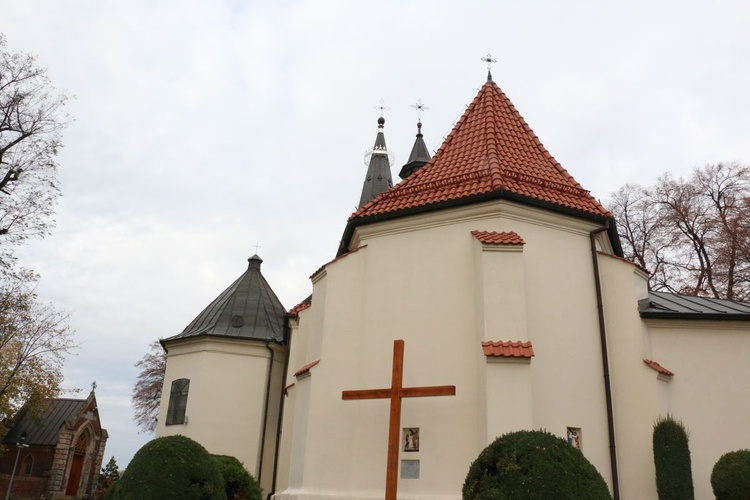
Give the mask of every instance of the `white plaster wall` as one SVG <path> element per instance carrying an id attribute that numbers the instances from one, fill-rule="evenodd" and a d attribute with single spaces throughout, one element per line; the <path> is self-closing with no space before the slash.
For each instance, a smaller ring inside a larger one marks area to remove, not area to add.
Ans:
<path id="1" fill-rule="evenodd" d="M 657 380 L 657 372 L 643 363 L 644 358 L 662 362 L 650 352 L 646 336 L 646 328 L 638 313 L 638 300 L 648 297 L 646 275 L 632 264 L 614 257 L 599 254 L 599 261 L 603 298 L 613 404 L 615 419 L 616 444 L 620 491 L 622 500 L 641 500 L 656 499 L 655 476 L 652 448 L 653 425 L 660 412 L 660 400 L 659 385 L 664 383 Z"/>
<path id="2" fill-rule="evenodd" d="M 750 389 L 747 383 L 750 378 L 750 325 L 746 322 L 728 322 L 647 320 L 654 359 L 676 374 L 669 383 L 671 411 L 674 417 L 683 421 L 689 432 L 694 485 L 697 499 L 713 499 L 709 476 L 715 463 L 726 452 L 750 448 L 750 426 L 747 419 L 750 414 Z"/>
<path id="3" fill-rule="evenodd" d="M 393 339 L 405 339 L 404 386 L 455 384 L 457 396 L 403 400 L 402 426 L 419 426 L 422 434 L 421 479 L 399 481 L 399 498 L 460 498 L 461 485 L 469 466 L 486 442 L 487 431 L 478 425 L 488 392 L 476 363 L 482 359 L 477 308 L 476 241 L 470 230 L 516 231 L 527 243 L 523 250 L 526 315 L 526 329 L 537 353 L 530 366 L 532 425 L 565 437 L 567 425 L 584 428 L 584 452 L 606 479 L 610 480 L 607 432 L 596 307 L 588 233 L 595 225 L 502 201 L 369 225 L 358 229 L 352 245 L 367 247 L 329 264 L 315 286 L 310 316 L 306 362 L 322 359 L 310 372 L 308 421 L 303 451 L 302 485 L 292 485 L 276 498 L 381 498 L 384 486 L 388 420 L 388 401 L 341 401 L 341 390 L 389 387 Z M 497 423 L 497 432 L 516 427 L 519 420 Z M 499 396 L 490 405 L 509 404 Z"/>
<path id="4" fill-rule="evenodd" d="M 259 478 L 261 438 L 270 354 L 264 342 L 199 337 L 170 344 L 156 436 L 184 435 L 202 444 L 210 453 L 234 456 L 240 460 L 248 471 L 259 480 L 265 491 L 270 491 L 273 465 L 272 455 Z M 186 414 L 188 423 L 181 425 L 165 425 L 172 380 L 188 378 L 190 383 Z M 283 349 L 271 343 L 275 353 L 274 368 L 272 376 L 272 391 L 280 392 L 281 378 L 283 371 Z M 269 423 L 266 427 L 266 460 L 274 444 L 279 405 L 269 409 Z"/>
<path id="5" fill-rule="evenodd" d="M 531 381 L 531 365 L 534 361 L 522 360 L 487 360 L 487 400 L 497 403 L 489 405 L 487 421 L 488 425 L 485 440 L 485 445 L 491 443 L 498 437 L 509 432 L 534 429 L 532 399 L 533 389 Z"/>

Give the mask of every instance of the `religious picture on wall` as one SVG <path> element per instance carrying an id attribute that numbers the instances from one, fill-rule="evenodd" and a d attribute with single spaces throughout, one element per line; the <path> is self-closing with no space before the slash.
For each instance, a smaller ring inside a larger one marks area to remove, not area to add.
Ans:
<path id="1" fill-rule="evenodd" d="M 567 427 L 567 440 L 570 445 L 577 449 L 581 450 L 582 446 L 581 445 L 581 429 L 577 428 Z"/>
<path id="2" fill-rule="evenodd" d="M 408 452 L 415 452 L 419 451 L 419 428 L 404 428 L 403 431 L 404 440 L 404 444 L 403 451 Z"/>

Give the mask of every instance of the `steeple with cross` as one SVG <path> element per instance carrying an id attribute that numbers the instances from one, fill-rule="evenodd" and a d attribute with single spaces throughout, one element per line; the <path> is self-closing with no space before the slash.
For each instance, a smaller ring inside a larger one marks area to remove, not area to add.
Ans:
<path id="1" fill-rule="evenodd" d="M 430 161 L 431 156 L 424 141 L 421 129 L 422 127 L 421 117 L 423 112 L 431 109 L 423 103 L 420 98 L 418 101 L 410 106 L 417 111 L 418 120 L 417 125 L 418 130 L 414 144 L 406 164 L 400 169 L 399 176 L 401 179 L 405 179 Z"/>
<path id="2" fill-rule="evenodd" d="M 378 125 L 378 130 L 373 148 L 366 153 L 365 158 L 365 162 L 368 167 L 359 202 L 358 207 L 362 206 L 373 199 L 381 193 L 393 186 L 391 171 L 391 155 L 387 148 L 383 131 L 385 122 L 383 115 L 384 111 L 391 109 L 385 103 L 382 98 L 378 105 L 372 107 L 380 112 L 380 116 L 377 121 Z"/>

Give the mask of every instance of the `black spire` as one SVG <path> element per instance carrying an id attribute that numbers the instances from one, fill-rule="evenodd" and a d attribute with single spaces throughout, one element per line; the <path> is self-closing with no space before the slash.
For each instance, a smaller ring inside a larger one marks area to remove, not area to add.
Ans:
<path id="1" fill-rule="evenodd" d="M 416 137 L 411 153 L 407 162 L 401 169 L 398 176 L 403 180 L 420 168 L 430 161 L 431 157 L 424 141 L 421 129 L 422 125 L 421 121 L 417 123 L 418 130 Z"/>
<path id="2" fill-rule="evenodd" d="M 373 199 L 384 191 L 390 188 L 393 184 L 391 174 L 389 158 L 383 131 L 385 120 L 382 116 L 378 118 L 378 131 L 373 149 L 368 153 L 369 161 L 366 177 L 364 182 L 358 207 L 362 206 Z M 386 108 L 380 106 L 381 110 Z"/>

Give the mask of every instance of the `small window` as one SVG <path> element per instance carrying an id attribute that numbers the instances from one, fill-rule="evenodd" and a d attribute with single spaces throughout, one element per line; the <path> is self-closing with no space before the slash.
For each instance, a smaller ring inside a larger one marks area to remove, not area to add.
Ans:
<path id="1" fill-rule="evenodd" d="M 177 379 L 172 382 L 166 422 L 166 425 L 171 425 L 184 424 L 190 381 L 189 379 Z"/>
<path id="2" fill-rule="evenodd" d="M 29 476 L 32 474 L 33 468 L 33 458 L 31 454 L 27 454 L 22 463 L 21 469 L 22 473 L 22 475 Z"/>

